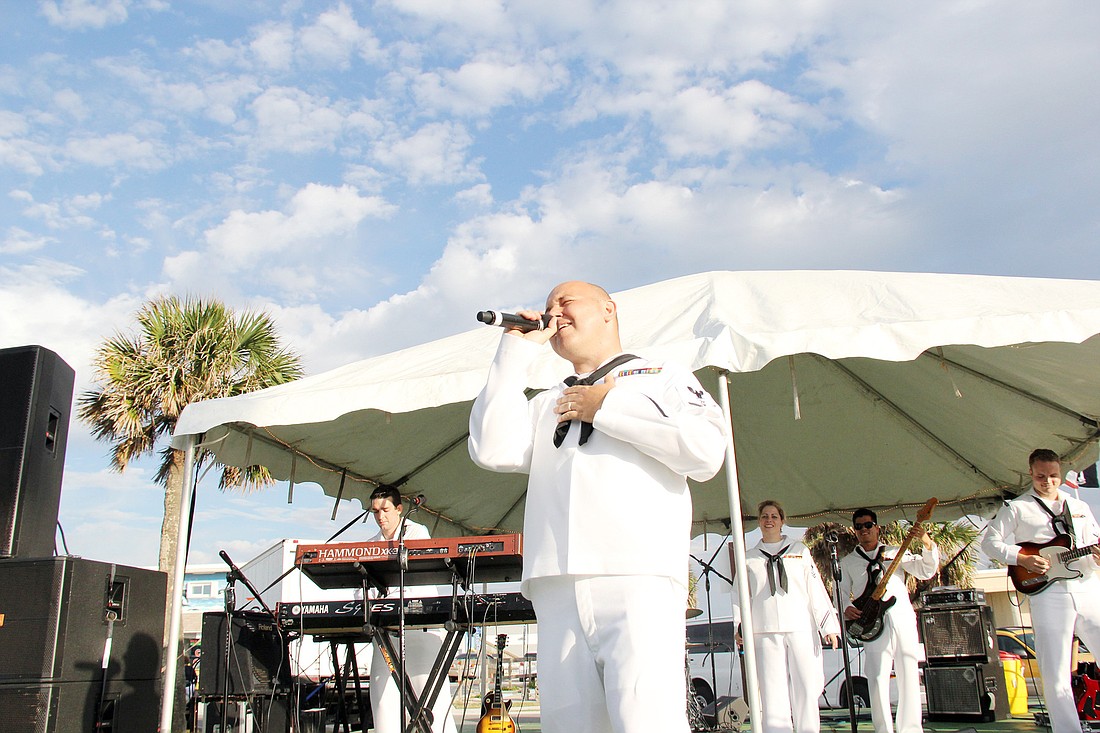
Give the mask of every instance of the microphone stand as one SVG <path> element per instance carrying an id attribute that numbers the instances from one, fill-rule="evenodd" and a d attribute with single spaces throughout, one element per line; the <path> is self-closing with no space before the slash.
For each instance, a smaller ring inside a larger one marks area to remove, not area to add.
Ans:
<path id="1" fill-rule="evenodd" d="M 715 699 L 715 714 L 717 717 L 718 695 L 716 672 L 715 645 L 713 626 L 710 573 L 713 573 L 733 586 L 732 579 L 726 577 L 716 570 L 712 564 L 718 554 L 725 547 L 728 536 L 720 542 L 709 562 L 690 555 L 703 569 L 704 586 L 706 595 L 708 622 L 708 652 L 710 656 L 710 665 L 712 689 Z M 735 652 L 737 644 L 733 639 L 734 647 L 730 651 Z M 693 692 L 688 689 L 689 695 Z"/>
<path id="2" fill-rule="evenodd" d="M 234 571 L 230 571 L 226 576 L 227 585 L 224 592 L 226 619 L 225 635 L 223 640 L 224 650 L 220 661 L 223 675 L 222 680 L 220 717 L 221 731 L 227 731 L 227 726 L 229 695 L 229 681 L 231 666 L 230 660 L 232 643 L 232 620 L 235 607 L 235 587 L 236 575 Z"/>
<path id="3" fill-rule="evenodd" d="M 226 576 L 227 581 L 226 596 L 226 632 L 224 662 L 225 675 L 223 679 L 223 692 L 222 696 L 223 704 L 221 715 L 222 731 L 226 731 L 226 721 L 229 691 L 230 669 L 230 652 L 232 644 L 232 627 L 231 622 L 235 604 L 234 582 L 239 579 L 267 614 L 271 617 L 275 628 L 282 637 L 281 631 L 276 614 L 265 602 L 260 593 L 243 572 L 234 563 L 226 552 L 223 550 L 218 553 L 230 568 Z M 277 689 L 279 680 L 272 680 L 273 689 Z"/>
<path id="4" fill-rule="evenodd" d="M 839 535 L 835 530 L 826 534 L 826 541 L 829 545 L 831 568 L 833 578 L 834 594 L 841 626 L 840 641 L 842 652 L 847 693 L 847 700 L 850 717 L 850 724 L 852 733 L 857 733 L 857 721 L 854 700 L 854 692 L 851 671 L 849 651 L 843 613 L 844 606 L 840 591 L 840 584 L 842 576 L 837 549 Z"/>
<path id="5" fill-rule="evenodd" d="M 397 662 L 397 668 L 400 680 L 401 700 L 401 732 L 405 733 L 407 726 L 407 698 L 405 666 L 406 662 L 405 629 L 406 612 L 405 605 L 405 575 L 408 565 L 407 549 L 404 543 L 404 537 L 407 527 L 407 520 L 420 509 L 424 499 L 419 496 L 413 499 L 414 507 L 402 517 L 398 533 L 398 583 L 399 589 L 398 624 L 399 652 Z M 431 723 L 431 712 L 425 709 L 425 713 Z"/>

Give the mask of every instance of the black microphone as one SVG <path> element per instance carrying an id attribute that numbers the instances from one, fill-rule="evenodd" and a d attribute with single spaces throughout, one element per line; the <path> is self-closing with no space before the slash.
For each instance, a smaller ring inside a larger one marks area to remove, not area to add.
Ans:
<path id="1" fill-rule="evenodd" d="M 479 311 L 477 315 L 477 320 L 487 325 L 509 328 L 517 328 L 522 331 L 542 330 L 548 327 L 552 316 L 544 313 L 538 321 L 532 321 L 515 314 L 493 311 Z"/>
<path id="2" fill-rule="evenodd" d="M 222 550 L 219 553 L 220 556 L 231 569 L 231 575 L 236 578 L 244 578 L 240 570 L 230 558 L 226 551 Z"/>
<path id="3" fill-rule="evenodd" d="M 425 499 L 425 494 L 418 494 L 417 496 L 413 497 L 413 501 L 414 505 L 418 507 L 424 503 Z"/>

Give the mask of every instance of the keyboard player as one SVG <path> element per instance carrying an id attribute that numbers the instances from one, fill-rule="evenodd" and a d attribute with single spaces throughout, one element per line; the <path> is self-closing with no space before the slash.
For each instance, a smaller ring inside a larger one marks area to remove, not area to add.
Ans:
<path id="1" fill-rule="evenodd" d="M 391 673 L 380 644 L 374 641 L 370 683 L 370 694 L 376 733 L 401 733 L 401 692 Z M 406 672 L 418 696 L 423 693 L 423 689 L 446 635 L 444 629 L 406 629 L 405 648 Z M 381 530 L 368 541 L 396 540 L 402 520 L 403 505 L 400 493 L 394 487 L 379 487 L 370 496 L 370 511 Z M 445 681 L 433 707 L 433 733 L 456 733 L 451 704 L 452 693 L 449 681 Z M 433 585 L 405 587 L 405 598 L 449 595 L 452 589 Z M 411 520 L 405 520 L 405 540 L 429 539 L 430 535 L 426 527 Z M 400 590 L 394 588 L 388 592 L 395 598 Z M 371 590 L 372 598 L 378 591 Z"/>

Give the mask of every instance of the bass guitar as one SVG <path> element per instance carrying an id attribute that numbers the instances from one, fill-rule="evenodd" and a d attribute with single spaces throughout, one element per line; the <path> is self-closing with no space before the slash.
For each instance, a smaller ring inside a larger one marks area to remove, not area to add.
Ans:
<path id="1" fill-rule="evenodd" d="M 501 634 L 497 636 L 497 660 L 494 690 L 491 697 L 485 701 L 484 712 L 476 728 L 476 733 L 515 733 L 516 727 L 509 714 L 510 703 L 506 704 L 502 695 L 502 688 L 504 649 L 507 641 L 507 635 Z"/>
<path id="2" fill-rule="evenodd" d="M 1072 549 L 1072 540 L 1068 535 L 1062 534 L 1045 543 L 1020 543 L 1018 547 L 1020 556 L 1040 556 L 1049 560 L 1050 566 L 1046 572 L 1041 574 L 1029 571 L 1019 565 L 1009 565 L 1008 576 L 1017 591 L 1030 595 L 1039 593 L 1055 581 L 1082 577 L 1082 572 L 1068 565 L 1073 561 L 1088 556 L 1098 545 L 1093 545 Z"/>
<path id="3" fill-rule="evenodd" d="M 904 555 L 923 522 L 929 519 L 939 499 L 933 497 L 918 511 L 915 523 L 901 544 L 890 566 L 886 569 L 877 585 L 873 586 L 869 583 L 861 596 L 851 604 L 862 613 L 858 619 L 846 621 L 846 634 L 855 641 L 866 642 L 874 640 L 882 634 L 884 627 L 884 616 L 887 610 L 895 604 L 896 598 L 882 600 L 889 580 L 900 565 Z"/>

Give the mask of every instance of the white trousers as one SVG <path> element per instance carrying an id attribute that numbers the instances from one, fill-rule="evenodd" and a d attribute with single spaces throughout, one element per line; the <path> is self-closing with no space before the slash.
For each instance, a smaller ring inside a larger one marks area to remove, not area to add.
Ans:
<path id="1" fill-rule="evenodd" d="M 1050 717 L 1053 733 L 1080 733 L 1081 726 L 1071 685 L 1072 639 L 1075 632 L 1090 650 L 1100 650 L 1100 578 L 1084 584 L 1089 592 L 1066 593 L 1060 588 L 1052 588 L 1030 597 L 1031 612 L 1034 631 L 1037 659 L 1042 677 L 1044 698 Z"/>
<path id="2" fill-rule="evenodd" d="M 820 729 L 820 715 L 818 707 L 818 698 L 824 687 L 824 675 L 820 647 L 812 630 L 801 632 L 755 634 L 755 642 L 763 720 L 762 733 L 818 733 Z"/>
<path id="3" fill-rule="evenodd" d="M 669 578 L 653 576 L 563 576 L 530 580 L 528 588 L 538 619 L 538 674 L 542 730 L 546 733 L 689 733 L 686 711 L 685 638 L 686 588 Z"/>
<path id="4" fill-rule="evenodd" d="M 392 675 L 379 644 L 374 643 L 371 667 L 370 696 L 376 733 L 401 733 L 401 690 Z M 445 635 L 441 630 L 406 629 L 405 650 L 406 667 L 412 686 L 419 696 L 422 692 L 432 666 L 443 643 Z M 456 733 L 457 729 L 453 718 L 451 700 L 452 691 L 449 681 L 445 681 L 432 709 L 434 720 L 432 727 L 433 733 Z M 411 719 L 411 713 L 405 713 L 406 722 Z M 394 646 L 399 649 L 398 639 L 394 638 Z"/>
<path id="5" fill-rule="evenodd" d="M 890 675 L 892 667 L 896 675 L 899 697 L 896 715 L 896 733 L 922 733 L 922 719 L 918 665 L 919 657 L 919 641 L 915 614 L 911 611 L 906 613 L 895 608 L 887 612 L 882 636 L 864 644 L 864 661 L 867 674 L 873 725 L 876 733 L 894 733 L 895 725 L 890 714 Z"/>

